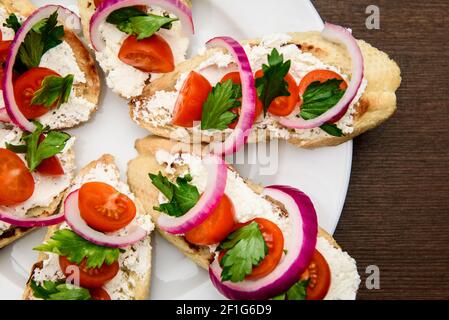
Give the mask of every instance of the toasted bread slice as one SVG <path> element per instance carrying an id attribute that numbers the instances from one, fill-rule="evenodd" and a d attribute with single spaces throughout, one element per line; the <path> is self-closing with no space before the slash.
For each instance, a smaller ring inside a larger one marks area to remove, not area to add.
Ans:
<path id="1" fill-rule="evenodd" d="M 95 106 L 90 112 L 88 119 L 81 121 L 62 123 L 58 125 L 51 125 L 52 129 L 66 129 L 77 126 L 83 122 L 87 121 L 98 108 L 100 93 L 100 81 L 98 72 L 93 58 L 87 49 L 78 37 L 73 31 L 65 29 L 65 34 L 63 39 L 71 48 L 73 52 L 80 70 L 84 73 L 86 81 L 85 83 L 74 83 L 72 90 L 77 97 L 83 98 Z M 36 8 L 29 0 L 0 0 L 0 6 L 6 9 L 9 14 L 15 13 L 25 18 L 33 13 Z M 60 119 L 63 118 L 67 115 L 61 115 Z"/>
<path id="2" fill-rule="evenodd" d="M 151 275 L 151 262 L 146 268 L 146 272 L 143 278 L 138 277 L 135 273 L 131 272 L 127 274 L 129 283 L 136 284 L 132 290 L 132 295 L 135 300 L 145 300 L 149 294 Z M 83 177 L 86 176 L 99 165 L 103 165 L 111 168 L 119 178 L 120 174 L 119 169 L 115 163 L 114 157 L 110 155 L 104 155 L 100 158 L 90 163 L 81 170 L 75 179 L 75 181 L 82 181 Z M 23 299 L 28 300 L 33 299 L 33 294 L 30 283 L 35 270 L 43 267 L 43 261 L 49 257 L 46 253 L 39 253 L 38 261 L 32 268 L 30 278 L 24 292 Z M 49 228 L 44 241 L 50 239 L 54 232 L 58 230 L 59 226 L 53 226 Z M 135 199 L 135 204 L 138 212 L 145 213 L 144 208 L 138 199 Z M 148 253 L 151 258 L 151 253 L 152 249 L 150 244 L 148 249 Z"/>
<path id="3" fill-rule="evenodd" d="M 10 225 L 8 229 L 4 230 L 0 235 L 0 249 L 8 245 L 26 235 L 34 230 L 34 228 L 26 228 L 18 227 Z M 54 197 L 52 201 L 45 207 L 36 207 L 32 208 L 27 211 L 26 215 L 31 217 L 42 216 L 49 216 L 53 214 L 57 211 L 64 194 L 65 190 L 62 190 L 61 193 Z M 75 168 L 75 153 L 72 146 L 67 151 L 67 153 L 64 158 L 66 162 L 65 167 L 68 168 Z M 72 178 L 73 172 L 65 172 L 71 176 Z M 5 129 L 0 129 L 0 133 L 5 131 Z"/>
<path id="4" fill-rule="evenodd" d="M 367 87 L 355 108 L 353 127 L 353 133 L 340 137 L 336 137 L 326 134 L 313 136 L 309 138 L 300 138 L 294 135 L 289 136 L 288 141 L 296 146 L 303 148 L 312 148 L 338 145 L 346 141 L 350 140 L 366 131 L 379 125 L 393 115 L 396 109 L 396 92 L 401 82 L 400 70 L 397 64 L 389 58 L 387 54 L 373 47 L 362 40 L 358 41 L 365 60 L 365 77 L 368 82 Z M 193 137 L 191 129 L 189 133 L 191 137 L 179 138 L 175 131 L 178 127 L 171 125 L 157 126 L 145 116 L 151 112 L 145 108 L 145 102 L 158 91 L 175 91 L 175 85 L 181 75 L 197 68 L 213 54 L 215 49 L 208 49 L 206 53 L 180 64 L 174 72 L 167 74 L 147 85 L 142 95 L 132 100 L 130 104 L 130 113 L 132 118 L 142 127 L 156 135 L 169 138 L 197 143 L 199 138 Z M 295 44 L 304 52 L 312 54 L 326 64 L 337 68 L 345 75 L 351 74 L 351 61 L 345 49 L 341 46 L 324 40 L 318 32 L 305 32 L 301 33 L 289 33 L 291 39 L 288 44 Z M 270 139 L 270 132 L 266 129 L 258 129 L 257 133 L 253 132 L 248 141 L 253 142 Z M 251 46 L 260 45 L 261 39 L 257 39 L 242 42 Z M 211 136 L 202 134 L 201 142 L 210 142 Z"/>
<path id="5" fill-rule="evenodd" d="M 141 93 L 142 92 L 141 88 L 153 78 L 154 74 L 146 74 L 134 68 L 124 64 L 119 59 L 115 59 L 113 63 L 118 63 L 119 67 L 112 64 L 112 67 L 110 61 L 103 64 L 98 55 L 97 54 L 97 59 L 106 76 L 106 83 L 111 89 L 122 97 L 128 99 Z M 93 0 L 78 0 L 79 10 L 83 27 L 84 36 L 90 44 L 90 30 L 89 32 L 90 21 L 96 9 L 96 7 Z M 135 85 L 136 87 L 132 86 L 131 87 L 122 88 L 123 82 L 123 77 L 128 77 L 134 78 L 131 80 L 135 80 L 139 79 Z M 111 59 L 111 55 L 118 55 L 118 50 L 116 47 L 112 52 L 108 52 L 107 55 L 108 59 Z M 184 62 L 186 46 L 183 50 L 182 58 L 180 61 L 175 54 L 175 64 L 183 60 Z M 120 76 L 114 73 L 119 69 L 121 73 L 124 70 L 131 73 L 124 75 L 120 74 Z M 191 0 L 180 0 L 190 8 L 192 5 Z M 117 38 L 117 36 L 110 36 Z"/>
<path id="6" fill-rule="evenodd" d="M 136 141 L 136 148 L 138 152 L 138 157 L 130 161 L 128 165 L 128 183 L 132 191 L 141 201 L 146 211 L 152 215 L 154 221 L 156 221 L 161 213 L 152 208 L 158 204 L 159 191 L 152 185 L 151 181 L 148 177 L 148 173 L 156 173 L 164 169 L 157 161 L 154 154 L 161 149 L 169 151 L 170 153 L 185 152 L 189 152 L 200 155 L 201 149 L 197 147 L 193 149 L 190 145 L 152 136 Z M 202 268 L 208 269 L 211 260 L 213 259 L 214 255 L 207 246 L 199 246 L 188 243 L 184 237 L 171 234 L 160 230 L 156 223 L 156 227 L 161 235 Z M 320 228 L 319 235 L 326 238 L 331 244 L 337 248 L 339 247 L 335 240 L 327 233 Z M 244 182 L 257 193 L 261 193 L 264 188 L 247 180 Z"/>
<path id="7" fill-rule="evenodd" d="M 93 0 L 78 0 L 78 2 L 79 10 L 82 22 L 84 35 L 86 39 L 90 42 L 90 33 L 89 29 L 90 23 L 91 18 L 95 12 L 96 8 Z M 192 4 L 191 0 L 181 0 L 183 3 L 192 8 Z"/>

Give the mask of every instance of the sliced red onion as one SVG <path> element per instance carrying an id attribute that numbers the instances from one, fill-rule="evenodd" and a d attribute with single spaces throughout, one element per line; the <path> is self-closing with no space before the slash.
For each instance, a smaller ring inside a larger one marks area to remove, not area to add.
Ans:
<path id="1" fill-rule="evenodd" d="M 6 123 L 10 122 L 10 119 L 7 112 L 6 108 L 0 108 L 0 122 L 2 122 Z"/>
<path id="2" fill-rule="evenodd" d="M 186 33 L 189 34 L 194 34 L 194 27 L 191 9 L 179 0 L 104 0 L 97 9 L 90 21 L 90 37 L 92 45 L 96 51 L 102 51 L 105 47 L 105 43 L 100 32 L 100 27 L 106 20 L 109 15 L 116 10 L 127 7 L 142 5 L 149 6 L 158 6 L 166 10 L 176 16 L 180 21 Z"/>
<path id="3" fill-rule="evenodd" d="M 15 100 L 13 84 L 13 69 L 19 49 L 29 31 L 41 20 L 47 18 L 56 11 L 58 12 L 58 21 L 66 27 L 75 30 L 81 30 L 81 22 L 79 17 L 75 13 L 64 7 L 57 5 L 47 5 L 38 9 L 31 15 L 27 19 L 22 25 L 22 27 L 17 31 L 10 48 L 9 53 L 4 66 L 3 89 L 3 95 L 6 109 L 11 121 L 21 129 L 25 131 L 32 132 L 35 130 L 35 125 L 26 118 L 21 112 Z"/>
<path id="4" fill-rule="evenodd" d="M 285 127 L 297 129 L 310 129 L 319 127 L 327 123 L 332 123 L 337 121 L 342 118 L 355 98 L 362 83 L 364 75 L 364 61 L 362 53 L 357 41 L 352 35 L 350 31 L 346 28 L 328 23 L 326 23 L 322 35 L 323 38 L 329 41 L 341 44 L 345 46 L 351 58 L 352 64 L 352 73 L 349 85 L 340 101 L 332 108 L 318 117 L 310 120 L 306 120 L 301 118 L 280 118 L 279 123 Z"/>
<path id="5" fill-rule="evenodd" d="M 8 223 L 14 226 L 26 228 L 39 227 L 44 227 L 58 224 L 63 222 L 65 218 L 64 217 L 64 213 L 60 213 L 55 215 L 48 216 L 34 217 L 18 217 L 12 214 L 1 212 L 0 208 L 0 220 L 4 222 Z"/>
<path id="6" fill-rule="evenodd" d="M 225 162 L 221 157 L 213 155 L 207 155 L 202 161 L 207 172 L 207 184 L 204 192 L 195 206 L 184 215 L 180 217 L 174 217 L 164 214 L 160 216 L 157 222 L 160 229 L 172 234 L 184 234 L 202 223 L 210 216 L 218 205 L 224 193 L 227 179 L 227 167 Z"/>
<path id="7" fill-rule="evenodd" d="M 136 223 L 132 223 L 125 228 L 127 234 L 123 236 L 115 235 L 109 235 L 95 230 L 88 226 L 81 216 L 78 204 L 79 190 L 76 190 L 69 194 L 64 203 L 65 220 L 72 230 L 80 236 L 89 241 L 97 245 L 115 248 L 120 248 L 127 247 L 142 240 L 148 235 L 147 232 Z"/>
<path id="8" fill-rule="evenodd" d="M 275 269 L 270 274 L 263 278 L 256 280 L 245 280 L 239 283 L 235 283 L 228 281 L 222 282 L 221 277 L 222 269 L 216 258 L 209 268 L 210 277 L 215 287 L 226 297 L 230 299 L 243 300 L 264 300 L 272 298 L 287 291 L 292 285 L 298 281 L 299 277 L 308 266 L 310 262 L 316 246 L 318 229 L 316 212 L 310 198 L 302 192 L 296 189 L 285 186 L 271 186 L 264 189 L 264 194 L 283 204 L 289 215 L 291 230 L 291 234 L 285 237 L 285 244 L 286 254 Z"/>
<path id="9" fill-rule="evenodd" d="M 255 109 L 257 96 L 256 94 L 255 81 L 249 60 L 243 47 L 235 39 L 228 37 L 217 37 L 208 41 L 206 45 L 209 47 L 222 47 L 228 50 L 234 57 L 238 65 L 242 86 L 242 99 L 241 110 L 238 122 L 232 133 L 222 142 L 215 142 L 210 144 L 209 147 L 212 153 L 225 156 L 232 154 L 240 150 L 246 143 L 251 132 L 251 129 L 255 120 Z"/>

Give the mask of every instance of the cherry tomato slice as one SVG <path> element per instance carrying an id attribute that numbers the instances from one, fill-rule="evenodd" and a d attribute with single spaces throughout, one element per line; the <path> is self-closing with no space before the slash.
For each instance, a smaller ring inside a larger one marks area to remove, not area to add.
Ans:
<path id="1" fill-rule="evenodd" d="M 111 300 L 111 298 L 107 291 L 105 289 L 101 288 L 94 288 L 89 290 L 91 296 L 91 300 Z"/>
<path id="2" fill-rule="evenodd" d="M 211 216 L 198 226 L 185 234 L 185 237 L 188 242 L 198 245 L 210 245 L 218 243 L 225 239 L 235 226 L 235 210 L 232 202 L 227 195 L 224 194 L 221 199 L 217 207 L 214 211 Z"/>
<path id="3" fill-rule="evenodd" d="M 311 261 L 307 269 L 301 276 L 301 280 L 309 280 L 309 284 L 307 288 L 307 295 L 306 300 L 323 300 L 327 293 L 330 287 L 331 278 L 331 274 L 329 266 L 324 257 L 316 250 L 315 251 Z"/>
<path id="4" fill-rule="evenodd" d="M 111 186 L 105 183 L 99 182 L 90 182 L 82 185 L 79 191 L 79 198 L 78 202 L 81 216 L 89 226 L 96 230 L 103 232 L 111 232 L 119 230 L 128 225 L 134 218 L 136 214 L 136 208 L 134 202 L 128 197 L 121 193 Z"/>
<path id="5" fill-rule="evenodd" d="M 62 271 L 67 277 L 74 276 L 73 269 L 68 267 L 79 267 L 79 283 L 81 287 L 90 289 L 93 288 L 101 288 L 105 284 L 114 278 L 117 274 L 119 270 L 119 265 L 118 261 L 116 261 L 110 265 L 104 264 L 98 268 L 86 268 L 86 259 L 83 260 L 80 265 L 75 264 L 70 262 L 66 257 L 59 256 L 59 264 Z"/>
<path id="6" fill-rule="evenodd" d="M 293 76 L 289 72 L 284 79 L 288 84 L 288 90 L 291 96 L 281 96 L 274 99 L 268 108 L 268 112 L 276 116 L 287 116 L 291 114 L 295 108 L 298 103 L 299 99 L 299 93 L 297 84 Z M 263 70 L 258 70 L 255 75 L 255 79 L 260 78 L 264 76 Z"/>
<path id="7" fill-rule="evenodd" d="M 195 121 L 201 121 L 202 115 L 202 108 L 212 88 L 208 80 L 200 74 L 194 71 L 191 71 L 184 83 L 177 100 L 174 108 L 172 124 L 183 127 L 193 127 Z"/>
<path id="8" fill-rule="evenodd" d="M 250 280 L 259 279 L 264 277 L 273 271 L 279 263 L 280 260 L 284 252 L 284 239 L 283 234 L 280 228 L 274 223 L 269 220 L 262 218 L 257 218 L 253 220 L 245 224 L 245 225 L 253 221 L 257 222 L 261 231 L 268 248 L 268 253 L 262 262 L 257 266 L 253 269 L 251 275 L 245 277 Z"/>
<path id="9" fill-rule="evenodd" d="M 302 97 L 307 89 L 313 82 L 317 82 L 318 81 L 321 83 L 325 82 L 332 79 L 343 80 L 343 78 L 337 73 L 331 70 L 319 69 L 320 70 L 315 70 L 310 72 L 307 74 L 302 78 L 298 87 L 299 89 L 299 95 L 302 101 Z M 343 81 L 340 86 L 342 90 L 347 88 L 347 82 Z"/>
<path id="10" fill-rule="evenodd" d="M 9 49 L 12 43 L 12 41 L 1 41 L 0 39 L 0 64 L 1 64 L 5 63 L 9 52 Z"/>
<path id="11" fill-rule="evenodd" d="M 36 169 L 36 171 L 42 174 L 47 175 L 59 176 L 64 174 L 64 171 L 60 161 L 57 156 L 52 156 L 54 157 L 48 158 L 43 160 Z M 39 143 L 41 143 L 45 138 L 46 137 L 42 134 L 39 138 Z"/>
<path id="12" fill-rule="evenodd" d="M 220 82 L 223 83 L 229 80 L 232 80 L 234 84 L 241 84 L 240 72 L 230 72 L 223 77 Z M 257 120 L 263 112 L 263 106 L 260 100 L 257 97 L 256 104 L 255 120 Z M 240 115 L 241 107 L 237 107 L 230 110 L 232 112 L 238 115 Z M 234 130 L 238 122 L 238 117 L 234 122 L 229 125 L 228 127 Z"/>
<path id="13" fill-rule="evenodd" d="M 9 51 L 10 46 L 12 42 L 13 41 L 1 41 L 1 39 L 2 35 L 0 31 L 0 90 L 3 90 L 3 65 L 5 62 L 7 58 Z"/>
<path id="14" fill-rule="evenodd" d="M 7 206 L 16 205 L 25 201 L 31 197 L 34 192 L 35 186 L 34 179 L 25 164 L 19 156 L 13 152 L 4 148 L 0 148 L 0 205 Z"/>
<path id="15" fill-rule="evenodd" d="M 38 67 L 39 68 L 33 68 L 27 71 L 23 74 L 15 81 L 14 86 L 14 93 L 17 104 L 20 110 L 27 119 L 35 119 L 45 114 L 56 107 L 56 104 L 48 108 L 44 106 L 40 105 L 31 105 L 34 93 L 41 88 L 43 80 L 48 76 L 61 76 L 50 69 Z"/>
<path id="16" fill-rule="evenodd" d="M 175 67 L 173 53 L 168 43 L 160 36 L 156 34 L 148 38 L 138 41 L 136 36 L 129 36 L 124 42 L 119 52 L 119 59 L 123 62 L 136 68 L 144 72 L 155 73 L 167 73 L 173 71 Z"/>

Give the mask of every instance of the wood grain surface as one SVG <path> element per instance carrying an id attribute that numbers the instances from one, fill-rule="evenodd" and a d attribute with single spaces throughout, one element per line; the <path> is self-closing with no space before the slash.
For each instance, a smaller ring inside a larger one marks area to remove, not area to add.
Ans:
<path id="1" fill-rule="evenodd" d="M 449 84 L 449 0 L 422 1 L 388 0 L 381 1 L 369 0 L 314 0 L 313 2 L 324 20 L 352 28 L 356 37 L 363 38 L 375 46 L 389 53 L 398 63 L 402 70 L 403 82 L 398 94 L 398 111 L 392 119 L 379 128 L 363 135 L 354 141 L 353 171 L 348 196 L 341 220 L 335 235 L 336 239 L 357 260 L 362 278 L 358 299 L 449 299 Z M 377 265 L 380 270 L 380 290 L 368 290 L 365 285 L 367 265 Z M 365 12 L 368 5 L 377 5 L 380 10 L 380 30 L 368 30 L 364 22 L 368 16 Z"/>

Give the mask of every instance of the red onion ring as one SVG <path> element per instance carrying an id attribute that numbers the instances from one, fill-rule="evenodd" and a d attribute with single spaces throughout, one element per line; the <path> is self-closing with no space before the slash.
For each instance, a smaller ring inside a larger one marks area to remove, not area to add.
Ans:
<path id="1" fill-rule="evenodd" d="M 254 77 L 249 60 L 243 47 L 235 40 L 229 37 L 217 37 L 208 41 L 206 45 L 210 48 L 217 47 L 222 47 L 228 50 L 234 57 L 238 65 L 242 86 L 242 101 L 241 110 L 238 122 L 232 133 L 222 142 L 214 142 L 209 145 L 211 153 L 224 156 L 232 154 L 240 150 L 246 143 L 251 132 L 251 129 L 255 120 L 255 108 L 257 96 Z"/>
<path id="2" fill-rule="evenodd" d="M 164 214 L 160 216 L 157 222 L 160 229 L 172 234 L 183 234 L 199 225 L 207 219 L 213 212 L 218 205 L 224 193 L 227 179 L 227 167 L 225 161 L 220 157 L 213 155 L 208 155 L 202 160 L 208 175 L 208 181 L 204 192 L 195 206 L 184 215 L 181 217 L 174 217 Z"/>
<path id="3" fill-rule="evenodd" d="M 347 111 L 350 105 L 355 98 L 362 83 L 364 75 L 364 61 L 362 53 L 357 41 L 352 35 L 350 31 L 343 27 L 327 23 L 326 23 L 322 33 L 322 37 L 329 41 L 341 44 L 346 47 L 352 61 L 352 74 L 350 83 L 345 93 L 338 103 L 332 108 L 318 117 L 310 120 L 306 120 L 301 118 L 280 118 L 279 123 L 286 127 L 296 129 L 310 129 L 319 127 L 327 123 L 332 123 L 338 121 Z"/>
<path id="4" fill-rule="evenodd" d="M 7 112 L 6 108 L 0 108 L 0 122 L 2 122 L 6 123 L 10 122 L 10 119 Z"/>
<path id="5" fill-rule="evenodd" d="M 281 260 L 277 267 L 268 275 L 262 279 L 254 280 L 247 280 L 237 283 L 233 283 L 229 281 L 222 282 L 221 277 L 222 269 L 217 259 L 214 260 L 209 269 L 210 277 L 215 287 L 226 297 L 230 299 L 243 300 L 264 300 L 272 298 L 287 291 L 292 285 L 298 281 L 300 275 L 308 266 L 310 262 L 316 246 L 318 228 L 316 212 L 310 198 L 302 192 L 296 189 L 285 186 L 271 186 L 264 189 L 264 194 L 278 201 L 284 205 L 289 215 L 290 223 L 292 230 L 291 234 L 285 238 L 285 248 L 288 252 Z"/>
<path id="6" fill-rule="evenodd" d="M 3 82 L 3 94 L 6 110 L 12 122 L 24 131 L 33 132 L 35 129 L 35 125 L 26 118 L 21 112 L 15 100 L 13 84 L 13 69 L 19 49 L 29 31 L 34 27 L 34 25 L 43 19 L 47 18 L 56 11 L 58 12 L 58 21 L 66 27 L 75 30 L 81 30 L 81 22 L 78 16 L 67 8 L 57 5 L 47 5 L 38 9 L 31 15 L 27 19 L 22 25 L 22 27 L 17 31 L 10 48 L 8 56 L 5 63 Z"/>
<path id="7" fill-rule="evenodd" d="M 92 45 L 96 51 L 102 51 L 105 47 L 105 43 L 102 38 L 100 32 L 100 27 L 106 20 L 109 15 L 116 10 L 127 7 L 142 5 L 149 6 L 158 6 L 174 14 L 180 21 L 184 29 L 190 34 L 194 34 L 194 27 L 191 9 L 185 5 L 182 1 L 178 0 L 107 0 L 102 2 L 90 20 L 90 37 Z"/>
<path id="8" fill-rule="evenodd" d="M 26 228 L 39 227 L 44 227 L 58 224 L 63 222 L 65 218 L 64 217 L 64 213 L 61 213 L 54 215 L 43 217 L 18 217 L 12 214 L 6 213 L 0 211 L 0 220 L 10 224 L 14 226 Z"/>
<path id="9" fill-rule="evenodd" d="M 72 230 L 80 236 L 89 241 L 97 245 L 115 248 L 120 248 L 127 247 L 142 240 L 147 236 L 147 232 L 138 225 L 134 223 L 132 223 L 126 227 L 127 235 L 121 236 L 109 235 L 95 230 L 88 226 L 86 222 L 82 219 L 79 208 L 78 203 L 79 189 L 69 194 L 64 203 L 65 220 Z"/>

